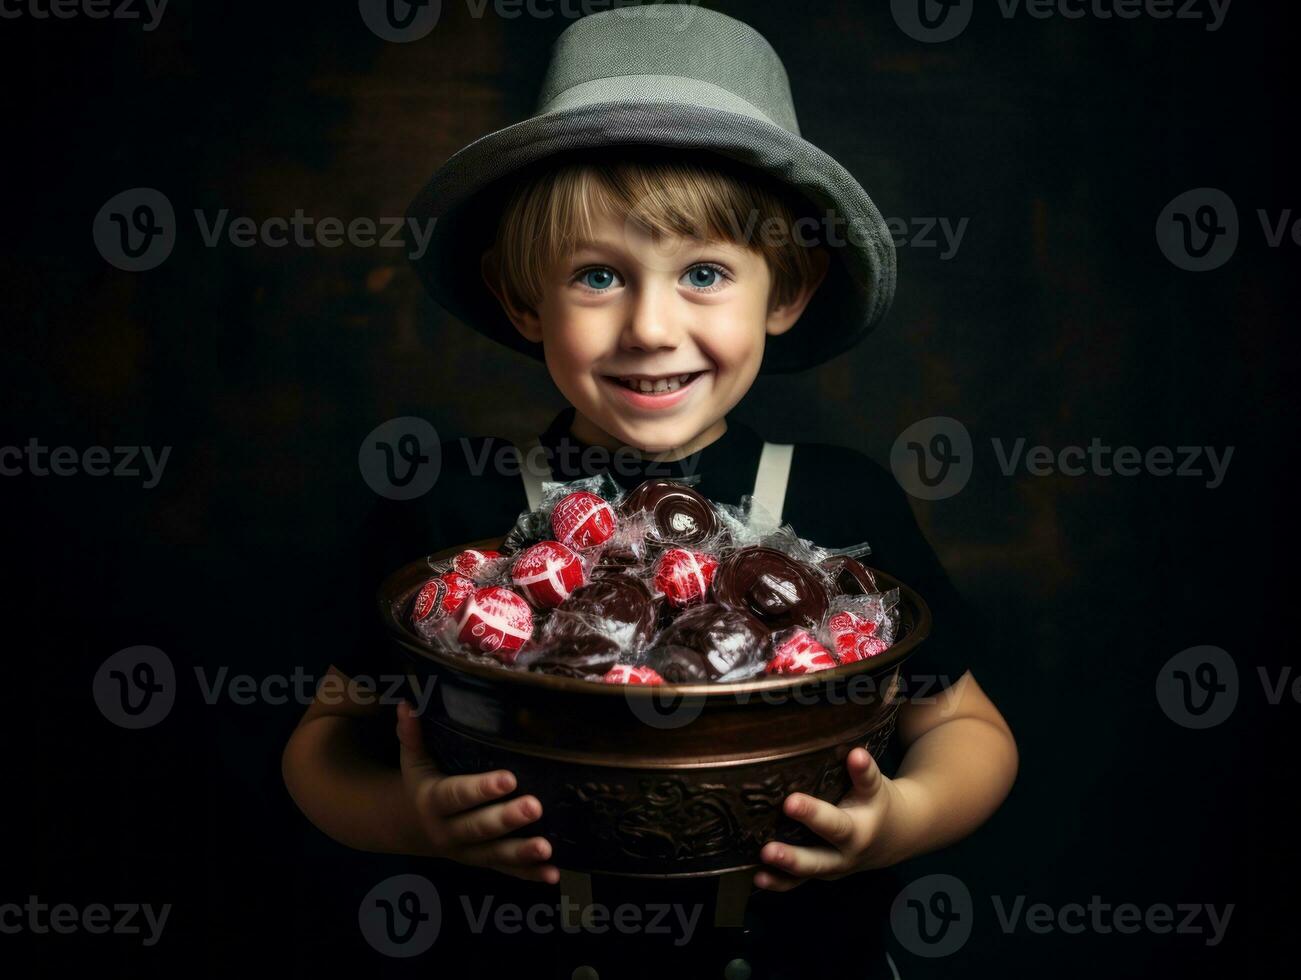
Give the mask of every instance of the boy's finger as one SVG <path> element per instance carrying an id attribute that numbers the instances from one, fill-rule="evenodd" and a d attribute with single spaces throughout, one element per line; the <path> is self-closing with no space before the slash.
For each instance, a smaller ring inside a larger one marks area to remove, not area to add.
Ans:
<path id="1" fill-rule="evenodd" d="M 552 865 L 487 865 L 492 869 L 508 875 L 529 881 L 537 881 L 553 885 L 559 883 L 559 869 Z"/>
<path id="2" fill-rule="evenodd" d="M 523 870 L 522 866 L 534 866 L 551 858 L 552 854 L 551 844 L 543 837 L 535 836 L 527 838 L 510 838 L 490 841 L 465 848 L 461 851 L 458 859 L 462 862 L 488 866 L 510 866 L 515 870 Z"/>
<path id="3" fill-rule="evenodd" d="M 805 825 L 838 849 L 843 849 L 851 843 L 855 830 L 852 818 L 842 809 L 827 802 L 802 793 L 793 793 L 787 797 L 784 803 L 784 810 L 787 815 Z"/>
<path id="4" fill-rule="evenodd" d="M 465 812 L 513 791 L 516 785 L 514 775 L 507 770 L 496 770 L 488 772 L 443 777 L 431 793 L 431 802 L 436 812 L 445 817 L 450 817 Z"/>
<path id="5" fill-rule="evenodd" d="M 536 797 L 530 795 L 500 803 L 484 806 L 454 817 L 446 823 L 449 840 L 455 843 L 466 844 L 492 840 L 538 819 L 542 814 L 542 806 Z"/>
<path id="6" fill-rule="evenodd" d="M 762 869 L 755 873 L 753 881 L 756 886 L 762 889 L 781 892 L 793 889 L 808 879 L 789 876 L 769 869 Z"/>
<path id="7" fill-rule="evenodd" d="M 876 762 L 864 747 L 856 747 L 849 754 L 846 761 L 856 795 L 863 797 L 871 797 L 881 790 L 884 780 L 884 776 Z"/>
<path id="8" fill-rule="evenodd" d="M 808 847 L 800 847 L 777 841 L 770 841 L 761 849 L 760 857 L 765 863 L 773 865 L 778 871 L 793 877 L 804 878 L 834 873 L 844 870 L 844 860 L 840 852 L 830 848 Z"/>

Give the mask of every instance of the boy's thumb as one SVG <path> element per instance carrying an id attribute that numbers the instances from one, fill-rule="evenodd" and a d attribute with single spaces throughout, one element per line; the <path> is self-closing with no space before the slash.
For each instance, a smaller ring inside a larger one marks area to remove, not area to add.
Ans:
<path id="1" fill-rule="evenodd" d="M 438 777 L 442 775 L 426 748 L 420 723 L 413 706 L 403 699 L 398 706 L 397 734 L 400 744 L 400 767 L 408 786 L 414 788 L 415 783 L 426 777 Z"/>

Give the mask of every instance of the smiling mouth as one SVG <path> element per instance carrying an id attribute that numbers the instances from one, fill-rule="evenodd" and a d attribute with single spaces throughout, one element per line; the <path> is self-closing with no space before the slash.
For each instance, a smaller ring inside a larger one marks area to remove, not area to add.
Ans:
<path id="1" fill-rule="evenodd" d="M 657 376 L 635 375 L 614 376 L 610 375 L 605 376 L 607 380 L 639 393 L 646 394 L 667 394 L 680 390 L 705 372 L 699 371 L 690 373 Z"/>

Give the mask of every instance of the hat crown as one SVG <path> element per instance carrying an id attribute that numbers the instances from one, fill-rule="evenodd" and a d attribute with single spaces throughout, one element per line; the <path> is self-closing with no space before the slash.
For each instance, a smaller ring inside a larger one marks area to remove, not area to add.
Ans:
<path id="1" fill-rule="evenodd" d="M 771 122 L 798 136 L 799 128 L 786 70 L 770 43 L 749 25 L 716 11 L 689 4 L 646 4 L 617 8 L 583 17 L 569 26 L 555 42 L 538 101 L 537 113 L 548 111 L 567 92 L 578 86 L 624 76 L 679 77 L 721 88 L 754 108 Z"/>

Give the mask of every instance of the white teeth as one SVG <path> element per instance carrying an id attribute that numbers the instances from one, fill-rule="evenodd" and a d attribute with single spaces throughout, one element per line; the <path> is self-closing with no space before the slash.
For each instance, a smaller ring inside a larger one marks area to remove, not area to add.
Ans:
<path id="1" fill-rule="evenodd" d="M 691 380 L 693 374 L 684 374 L 675 377 L 652 380 L 639 378 L 621 377 L 620 382 L 631 389 L 645 393 L 663 393 L 675 391 Z"/>

